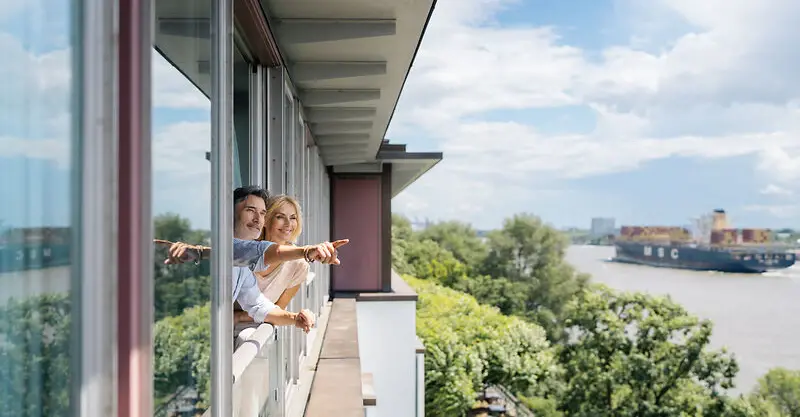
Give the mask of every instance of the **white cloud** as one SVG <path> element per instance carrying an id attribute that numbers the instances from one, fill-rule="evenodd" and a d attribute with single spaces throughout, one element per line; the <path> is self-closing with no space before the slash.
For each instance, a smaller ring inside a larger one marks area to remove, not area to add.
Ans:
<path id="1" fill-rule="evenodd" d="M 771 176 L 776 180 L 785 184 L 796 184 L 800 177 L 800 145 L 789 147 L 764 146 L 763 150 L 760 155 L 760 160 L 758 168 L 763 172 Z"/>
<path id="2" fill-rule="evenodd" d="M 71 148 L 69 138 L 49 139 L 40 139 L 34 140 L 0 136 L 0 157 L 8 158 L 19 157 L 50 160 L 54 161 L 59 168 L 65 169 L 69 167 Z"/>
<path id="3" fill-rule="evenodd" d="M 210 162 L 205 158 L 205 154 L 210 148 L 210 122 L 187 122 L 183 121 L 168 125 L 154 133 L 153 148 L 153 168 L 155 172 L 167 173 L 186 178 L 199 177 L 198 180 L 210 181 Z"/>
<path id="4" fill-rule="evenodd" d="M 761 194 L 773 196 L 791 196 L 795 194 L 792 190 L 773 184 L 768 184 L 765 188 L 761 190 Z"/>
<path id="5" fill-rule="evenodd" d="M 0 55 L 5 59 L 0 67 L 0 79 L 14 81 L 0 83 L 0 158 L 26 158 L 52 161 L 58 169 L 68 169 L 71 156 L 71 125 L 73 117 L 71 104 L 71 49 L 62 49 L 44 53 L 33 53 L 14 35 L 0 31 Z M 155 127 L 152 146 L 153 162 L 154 201 L 157 212 L 174 211 L 188 217 L 199 227 L 208 227 L 210 205 L 202 203 L 210 200 L 210 165 L 204 155 L 210 148 L 210 122 L 201 121 L 210 108 L 209 100 L 158 54 L 153 52 L 153 98 L 155 111 L 194 110 L 190 121 L 180 119 L 184 113 L 168 114 L 168 125 Z M 0 3 L 0 15 L 11 12 L 10 4 Z"/>
<path id="6" fill-rule="evenodd" d="M 407 191 L 398 201 L 401 211 L 405 201 L 428 200 L 432 211 L 441 210 L 442 203 L 458 207 L 475 193 L 441 195 L 451 178 L 482 182 L 484 176 L 505 174 L 508 178 L 490 183 L 493 195 L 511 197 L 515 188 L 525 184 L 532 193 L 547 180 L 577 178 L 635 169 L 646 162 L 676 156 L 712 159 L 756 154 L 761 162 L 756 168 L 766 181 L 792 190 L 786 183 L 800 179 L 800 147 L 800 82 L 794 72 L 800 61 L 800 52 L 791 46 L 800 40 L 800 34 L 794 28 L 800 15 L 800 3 L 792 0 L 749 0 L 696 2 L 685 0 L 660 0 L 646 10 L 633 0 L 617 0 L 619 9 L 631 22 L 641 20 L 649 23 L 633 27 L 644 32 L 631 34 L 631 39 L 654 39 L 654 32 L 675 34 L 670 40 L 646 51 L 631 45 L 609 46 L 598 55 L 559 40 L 557 27 L 503 27 L 492 22 L 492 12 L 480 16 L 464 12 L 482 1 L 467 0 L 438 5 L 392 125 L 392 140 L 401 141 L 408 137 L 429 137 L 437 143 L 427 147 L 443 149 L 446 159 Z M 552 134 L 520 121 L 497 121 L 507 109 L 559 108 L 565 105 L 585 106 L 593 111 L 596 121 L 588 133 L 576 126 L 575 133 Z M 494 8 L 508 7 L 511 2 L 491 2 Z M 483 115 L 492 111 L 491 120 Z"/>
<path id="7" fill-rule="evenodd" d="M 153 105 L 157 108 L 168 108 L 201 109 L 205 110 L 210 109 L 210 101 L 179 71 L 175 68 L 157 52 L 153 49 L 152 54 L 152 61 Z"/>

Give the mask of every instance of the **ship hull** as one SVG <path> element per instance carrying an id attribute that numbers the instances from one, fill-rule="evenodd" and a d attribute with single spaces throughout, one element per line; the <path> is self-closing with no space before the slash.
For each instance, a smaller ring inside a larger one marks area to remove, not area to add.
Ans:
<path id="1" fill-rule="evenodd" d="M 762 248 L 747 248 L 741 249 L 685 246 L 666 244 L 657 244 L 634 242 L 619 242 L 615 242 L 616 255 L 612 260 L 617 262 L 637 264 L 659 267 L 695 270 L 702 271 L 716 271 L 732 273 L 759 273 L 791 267 L 796 262 L 796 255 L 785 251 Z"/>

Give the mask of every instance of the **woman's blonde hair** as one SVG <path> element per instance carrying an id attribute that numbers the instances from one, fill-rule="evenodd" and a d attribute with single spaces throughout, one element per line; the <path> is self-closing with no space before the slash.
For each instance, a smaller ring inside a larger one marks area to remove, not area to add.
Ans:
<path id="1" fill-rule="evenodd" d="M 290 241 L 294 243 L 302 231 L 302 214 L 301 207 L 298 201 L 290 196 L 281 194 L 272 196 L 267 201 L 267 210 L 265 216 L 265 224 L 258 240 L 266 240 L 267 230 L 271 228 L 276 212 L 282 205 L 287 203 L 293 206 L 297 214 L 297 226 L 290 237 Z"/>

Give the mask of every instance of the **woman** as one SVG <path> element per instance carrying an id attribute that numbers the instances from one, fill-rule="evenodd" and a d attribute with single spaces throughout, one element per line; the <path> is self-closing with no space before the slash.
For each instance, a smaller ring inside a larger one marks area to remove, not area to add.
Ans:
<path id="1" fill-rule="evenodd" d="M 306 279 L 309 267 L 307 262 L 303 258 L 290 261 L 275 263 L 267 266 L 262 262 L 257 263 L 253 269 L 258 279 L 258 284 L 261 291 L 269 300 L 276 300 L 275 304 L 284 310 Z M 265 226 L 259 240 L 266 240 L 285 245 L 293 245 L 302 230 L 302 221 L 300 204 L 293 198 L 285 195 L 277 195 L 268 199 Z M 253 320 L 245 312 L 236 310 L 235 317 L 237 323 L 245 323 Z"/>

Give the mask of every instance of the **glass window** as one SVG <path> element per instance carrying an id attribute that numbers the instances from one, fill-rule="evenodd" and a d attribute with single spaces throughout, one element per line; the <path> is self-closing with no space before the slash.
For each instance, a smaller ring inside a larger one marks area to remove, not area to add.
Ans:
<path id="1" fill-rule="evenodd" d="M 250 92 L 250 66 L 238 49 L 234 53 L 233 80 L 234 81 L 233 98 L 234 144 L 233 148 L 236 159 L 234 162 L 234 176 L 239 181 L 233 186 L 236 187 L 244 183 L 250 184 Z"/>
<path id="2" fill-rule="evenodd" d="M 294 117 L 293 101 L 290 96 L 285 95 L 284 100 L 283 140 L 283 155 L 285 180 L 284 184 L 283 193 L 290 195 L 294 195 L 294 171 L 293 173 L 295 143 L 293 139 Z"/>
<path id="3" fill-rule="evenodd" d="M 74 381 L 70 361 L 71 298 L 79 289 L 72 286 L 71 263 L 79 255 L 70 242 L 76 236 L 70 207 L 81 197 L 72 179 L 80 168 L 72 165 L 72 156 L 78 149 L 78 135 L 72 134 L 80 114 L 70 105 L 78 92 L 72 84 L 78 77 L 71 72 L 75 54 L 72 15 L 80 3 L 68 0 L 37 1 L 20 0 L 0 5 L 0 104 L 0 417 L 59 416 L 69 414 L 69 387 Z"/>
<path id="4" fill-rule="evenodd" d="M 155 0 L 155 51 L 153 57 L 153 140 L 152 151 L 154 236 L 159 239 L 209 245 L 211 209 L 211 165 L 205 154 L 211 150 L 210 103 L 209 98 L 211 86 L 210 69 L 211 46 L 209 38 L 210 29 L 211 3 L 186 0 Z M 156 415 L 199 415 L 210 406 L 210 297 L 211 289 L 210 266 L 207 261 L 197 264 L 165 265 L 166 249 L 160 246 L 155 252 L 154 273 L 154 309 L 155 313 L 154 336 L 154 406 Z"/>

